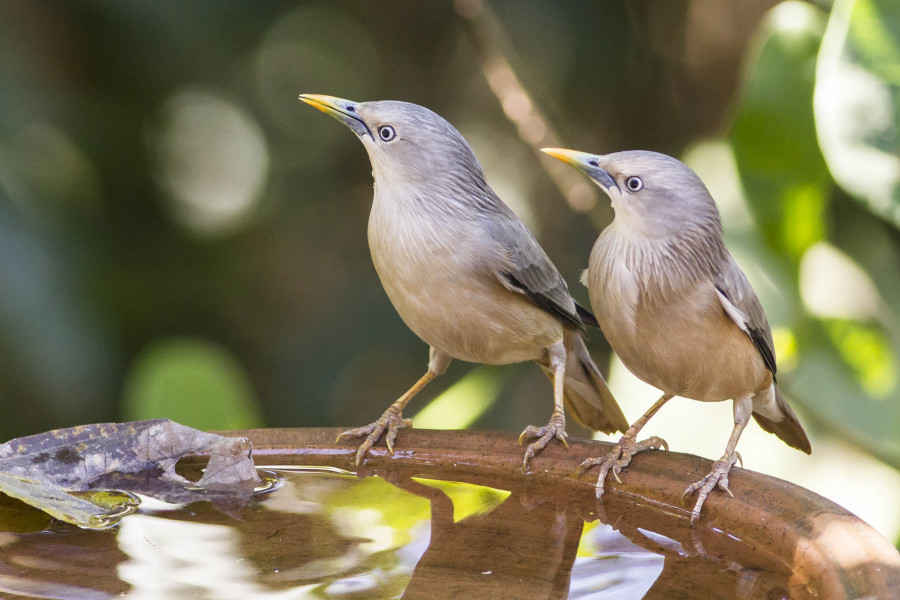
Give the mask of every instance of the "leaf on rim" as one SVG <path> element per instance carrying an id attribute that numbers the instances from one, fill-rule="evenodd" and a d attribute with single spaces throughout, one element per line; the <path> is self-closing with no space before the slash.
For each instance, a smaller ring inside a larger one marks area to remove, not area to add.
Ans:
<path id="1" fill-rule="evenodd" d="M 125 423 L 103 423 L 56 430 L 12 440 L 0 446 L 0 491 L 41 509 L 57 518 L 83 527 L 102 528 L 113 524 L 137 504 L 136 498 L 123 490 L 145 494 L 170 502 L 247 498 L 259 480 L 250 454 L 251 446 L 246 438 L 230 438 L 193 429 L 165 419 Z M 210 459 L 203 475 L 196 483 L 175 472 L 175 466 L 179 459 L 196 453 L 209 453 Z M 100 492 L 111 488 L 117 492 Z"/>

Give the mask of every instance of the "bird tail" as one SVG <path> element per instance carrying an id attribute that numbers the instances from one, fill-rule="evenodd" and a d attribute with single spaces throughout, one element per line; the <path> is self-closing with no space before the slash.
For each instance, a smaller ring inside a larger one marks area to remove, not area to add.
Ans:
<path id="1" fill-rule="evenodd" d="M 623 432 L 628 429 L 629 424 L 588 351 L 580 334 L 574 331 L 566 331 L 567 358 L 564 385 L 564 402 L 567 410 L 579 423 L 594 430 L 606 433 Z M 552 379 L 552 371 L 548 365 L 541 365 L 545 373 Z"/>
<path id="2" fill-rule="evenodd" d="M 775 400 L 775 409 L 783 417 L 779 420 L 774 420 L 753 411 L 753 417 L 762 429 L 777 436 L 788 445 L 809 454 L 811 453 L 811 445 L 808 438 L 795 413 L 787 403 L 777 386 L 773 385 Z"/>

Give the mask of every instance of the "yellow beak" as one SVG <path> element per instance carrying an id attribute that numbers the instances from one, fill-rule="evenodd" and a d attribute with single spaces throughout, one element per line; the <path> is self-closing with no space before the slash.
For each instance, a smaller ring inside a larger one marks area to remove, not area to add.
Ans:
<path id="1" fill-rule="evenodd" d="M 572 150 L 560 148 L 542 148 L 541 151 L 570 165 L 577 169 L 582 170 L 588 165 L 588 159 L 597 157 L 588 153 Z"/>
<path id="2" fill-rule="evenodd" d="M 304 102 L 344 123 L 359 136 L 372 134 L 365 123 L 358 113 L 358 103 L 348 100 L 327 95 L 313 94 L 300 94 L 299 99 Z"/>
<path id="3" fill-rule="evenodd" d="M 608 190 L 618 187 L 614 179 L 606 169 L 601 166 L 604 162 L 603 156 L 573 150 L 558 148 L 542 148 L 541 151 L 560 160 L 565 163 L 584 173 L 600 185 L 603 189 Z"/>

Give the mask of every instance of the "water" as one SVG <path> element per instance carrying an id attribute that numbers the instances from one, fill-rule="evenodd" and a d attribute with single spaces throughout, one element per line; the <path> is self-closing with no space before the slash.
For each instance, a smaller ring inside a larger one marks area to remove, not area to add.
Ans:
<path id="1" fill-rule="evenodd" d="M 104 531 L 88 531 L 48 521 L 35 522 L 30 531 L 0 533 L 0 594 L 4 598 L 126 599 L 257 599 L 517 598 L 626 599 L 640 598 L 765 598 L 804 597 L 804 588 L 791 581 L 792 569 L 759 548 L 750 547 L 733 534 L 712 529 L 699 538 L 681 516 L 635 501 L 602 505 L 564 497 L 523 477 L 523 486 L 503 485 L 509 489 L 404 476 L 394 471 L 363 478 L 335 468 L 271 467 L 267 485 L 245 506 L 211 505 L 205 501 L 184 506 L 143 498 L 136 514 L 125 515 L 117 527 Z"/>

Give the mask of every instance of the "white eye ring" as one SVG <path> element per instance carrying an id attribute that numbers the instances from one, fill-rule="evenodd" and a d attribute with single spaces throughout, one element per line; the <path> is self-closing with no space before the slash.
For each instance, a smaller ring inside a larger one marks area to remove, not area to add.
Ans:
<path id="1" fill-rule="evenodd" d="M 393 127 L 389 126 L 383 126 L 378 129 L 378 133 L 381 140 L 387 142 L 391 141 L 396 138 L 396 133 Z"/>
<path id="2" fill-rule="evenodd" d="M 641 178 L 636 176 L 630 176 L 625 181 L 625 185 L 629 192 L 639 192 L 644 188 L 644 184 Z"/>

